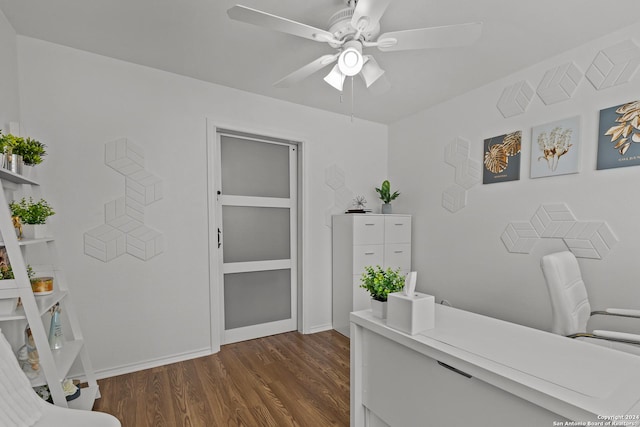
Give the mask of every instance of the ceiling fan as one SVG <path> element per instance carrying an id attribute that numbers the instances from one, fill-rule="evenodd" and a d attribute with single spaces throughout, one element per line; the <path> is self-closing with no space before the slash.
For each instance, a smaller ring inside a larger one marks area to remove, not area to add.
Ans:
<path id="1" fill-rule="evenodd" d="M 344 82 L 347 76 L 354 76 L 359 74 L 368 88 L 386 73 L 378 64 L 372 55 L 363 54 L 363 48 L 376 47 L 382 52 L 393 51 L 461 46 L 471 44 L 479 38 L 482 30 L 482 23 L 471 23 L 388 32 L 380 34 L 380 20 L 391 0 L 347 0 L 347 7 L 335 13 L 328 22 L 328 30 L 320 29 L 282 17 L 241 5 L 232 6 L 227 12 L 232 19 L 320 42 L 327 43 L 338 52 L 324 55 L 277 81 L 273 86 L 288 87 L 299 82 L 329 65 L 337 62 L 323 80 L 342 92 Z"/>

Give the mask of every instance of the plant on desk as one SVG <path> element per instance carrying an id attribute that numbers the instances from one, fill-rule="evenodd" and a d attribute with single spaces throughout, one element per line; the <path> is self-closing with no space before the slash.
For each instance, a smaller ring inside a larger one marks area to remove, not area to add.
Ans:
<path id="1" fill-rule="evenodd" d="M 406 279 L 400 273 L 399 269 L 393 270 L 390 268 L 384 269 L 378 265 L 376 266 L 366 266 L 365 271 L 361 277 L 361 287 L 368 291 L 372 299 L 371 301 L 373 313 L 376 317 L 386 318 L 386 304 L 389 293 L 402 291 Z"/>

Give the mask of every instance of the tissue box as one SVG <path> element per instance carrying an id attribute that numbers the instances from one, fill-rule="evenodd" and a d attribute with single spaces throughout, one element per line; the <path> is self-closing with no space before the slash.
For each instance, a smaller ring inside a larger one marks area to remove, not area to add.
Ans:
<path id="1" fill-rule="evenodd" d="M 387 319 L 387 326 L 401 331 L 405 333 L 413 335 L 425 330 L 434 328 L 435 320 L 435 300 L 434 296 L 421 293 L 415 291 L 411 296 L 407 296 L 400 292 L 388 294 Z"/>

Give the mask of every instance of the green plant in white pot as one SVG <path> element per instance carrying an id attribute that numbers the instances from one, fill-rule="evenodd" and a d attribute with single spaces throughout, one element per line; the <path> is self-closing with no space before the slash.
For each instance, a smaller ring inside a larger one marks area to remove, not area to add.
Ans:
<path id="1" fill-rule="evenodd" d="M 376 266 L 366 266 L 365 271 L 361 277 L 361 283 L 360 287 L 365 289 L 369 292 L 371 299 L 372 309 L 374 316 L 381 318 L 386 318 L 386 306 L 389 293 L 398 292 L 403 289 L 405 282 L 405 277 L 401 275 L 399 269 L 393 270 L 390 268 L 384 269 L 378 265 Z"/>
<path id="2" fill-rule="evenodd" d="M 19 202 L 11 202 L 10 207 L 13 218 L 18 218 L 22 229 L 22 237 L 29 239 L 38 239 L 48 237 L 47 222 L 48 217 L 55 214 L 55 212 L 45 199 L 41 199 L 37 202 L 31 197 L 27 199 L 23 197 Z"/>
<path id="3" fill-rule="evenodd" d="M 390 181 L 386 180 L 382 182 L 382 183 L 380 188 L 375 188 L 376 192 L 378 193 L 380 198 L 383 202 L 382 209 L 382 214 L 391 214 L 392 212 L 391 201 L 395 200 L 400 194 L 398 191 L 391 193 Z"/>

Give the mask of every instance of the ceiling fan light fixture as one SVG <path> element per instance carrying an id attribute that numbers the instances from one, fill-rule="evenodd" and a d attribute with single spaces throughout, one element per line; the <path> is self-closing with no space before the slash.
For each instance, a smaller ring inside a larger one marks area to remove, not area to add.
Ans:
<path id="1" fill-rule="evenodd" d="M 367 56 L 366 61 L 361 71 L 361 76 L 364 81 L 367 88 L 368 88 L 386 72 L 381 68 L 372 56 Z"/>
<path id="2" fill-rule="evenodd" d="M 361 71 L 364 64 L 364 59 L 361 52 L 361 46 L 356 42 L 348 42 L 344 50 L 340 54 L 338 61 L 338 67 L 343 74 L 347 76 L 353 76 L 357 74 Z"/>
<path id="3" fill-rule="evenodd" d="M 346 76 L 340 70 L 338 65 L 336 64 L 328 74 L 323 78 L 327 83 L 339 91 L 343 91 L 343 86 Z"/>

